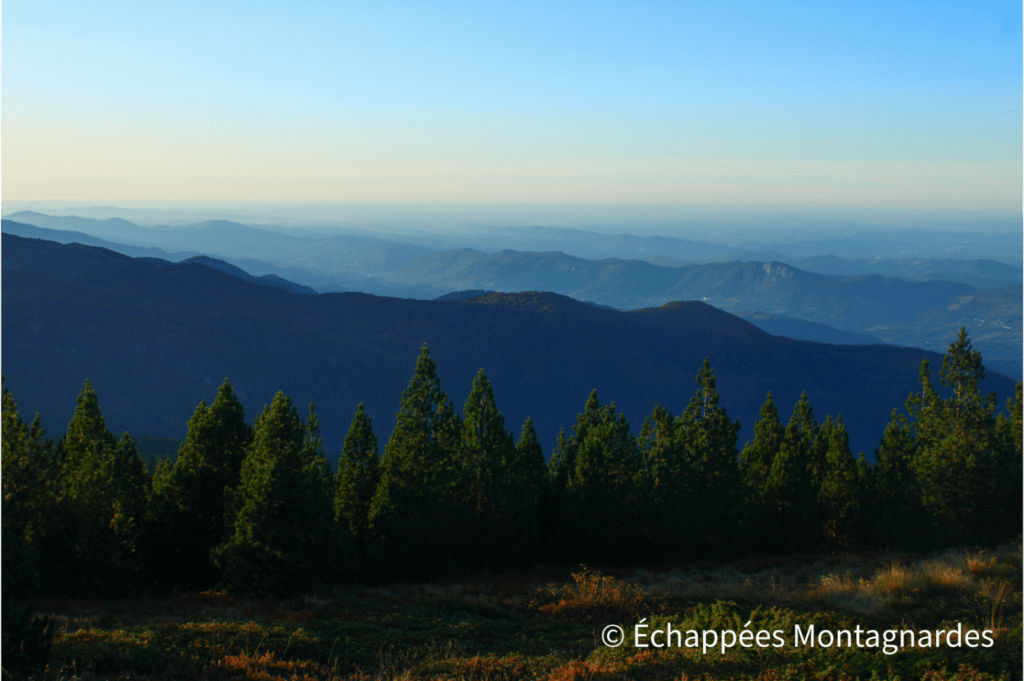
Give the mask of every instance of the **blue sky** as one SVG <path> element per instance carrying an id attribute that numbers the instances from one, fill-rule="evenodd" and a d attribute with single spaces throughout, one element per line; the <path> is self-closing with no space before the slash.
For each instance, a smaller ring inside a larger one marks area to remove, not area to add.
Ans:
<path id="1" fill-rule="evenodd" d="M 3 12 L 3 195 L 7 200 L 408 201 L 787 205 L 1021 209 L 1021 3 L 820 3 L 638 3 L 634 2 L 494 3 L 84 3 L 8 0 Z"/>

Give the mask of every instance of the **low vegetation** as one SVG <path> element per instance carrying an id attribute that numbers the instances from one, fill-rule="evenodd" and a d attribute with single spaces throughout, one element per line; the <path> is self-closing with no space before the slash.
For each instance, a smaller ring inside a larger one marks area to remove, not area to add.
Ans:
<path id="1" fill-rule="evenodd" d="M 262 681 L 440 679 L 483 681 L 541 679 L 560 681 L 647 679 L 913 679 L 974 681 L 1021 678 L 1021 549 L 1019 544 L 988 552 L 923 555 L 880 553 L 793 557 L 688 568 L 608 571 L 582 567 L 564 576 L 542 569 L 470 581 L 340 588 L 329 593 L 279 600 L 240 598 L 217 591 L 109 601 L 48 598 L 38 605 L 56 624 L 52 660 L 40 680 L 139 679 L 249 679 Z M 963 627 L 995 630 L 993 648 L 904 648 L 891 656 L 876 648 L 787 646 L 781 648 L 710 650 L 637 648 L 629 633 L 641 619 L 656 626 L 670 621 L 678 629 L 721 630 L 751 625 L 790 632 L 796 624 L 841 629 L 862 628 L 912 630 Z M 625 644 L 613 649 L 600 643 L 601 628 L 617 622 L 628 632 Z"/>

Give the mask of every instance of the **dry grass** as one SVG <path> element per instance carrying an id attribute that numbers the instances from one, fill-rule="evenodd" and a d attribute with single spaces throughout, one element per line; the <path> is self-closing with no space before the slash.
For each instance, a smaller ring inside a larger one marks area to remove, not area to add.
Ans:
<path id="1" fill-rule="evenodd" d="M 898 604 L 936 595 L 978 596 L 984 601 L 994 603 L 988 610 L 1004 608 L 1013 593 L 1021 591 L 1021 548 L 1020 544 L 989 552 L 950 551 L 940 555 L 926 558 L 896 554 L 861 554 L 857 556 L 821 557 L 807 561 L 797 557 L 755 564 L 752 572 L 743 572 L 744 564 L 735 564 L 726 569 L 701 569 L 675 570 L 661 574 L 639 571 L 634 578 L 649 598 L 667 597 L 693 603 L 719 600 L 752 603 L 778 603 L 799 606 L 830 606 L 867 614 L 877 613 Z"/>
<path id="2" fill-rule="evenodd" d="M 634 616 L 640 611 L 644 598 L 644 591 L 639 585 L 626 582 L 581 565 L 581 570 L 571 575 L 573 582 L 562 586 L 551 585 L 538 592 L 538 600 L 533 603 L 540 611 L 549 614 L 558 614 L 577 617 L 581 616 L 594 620 L 609 616 L 626 617 Z"/>

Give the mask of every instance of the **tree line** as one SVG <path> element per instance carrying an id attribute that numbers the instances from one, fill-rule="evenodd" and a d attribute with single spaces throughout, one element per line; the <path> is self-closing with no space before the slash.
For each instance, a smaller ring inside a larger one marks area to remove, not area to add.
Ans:
<path id="1" fill-rule="evenodd" d="M 938 380 L 950 397 L 942 398 L 925 359 L 920 370 L 921 391 L 911 395 L 882 433 L 873 465 L 852 453 L 841 414 L 819 422 L 805 392 L 785 424 L 770 393 L 761 408 L 752 440 L 738 448 L 739 425 L 720 403 L 709 361 L 698 370 L 696 392 L 680 416 L 656 405 L 635 435 L 625 417 L 592 392 L 568 435 L 563 429 L 547 461 L 529 417 L 517 438 L 508 430 L 486 375 L 480 370 L 461 414 L 447 398 L 426 345 L 422 350 L 383 453 L 363 405 L 355 411 L 336 472 L 325 458 L 315 406 L 304 419 L 281 391 L 251 423 L 227 379 L 211 404 L 198 404 L 174 462 L 162 461 L 150 475 L 128 433 L 116 438 L 106 427 L 97 396 L 87 380 L 64 436 L 47 440 L 39 419 L 25 423 L 9 390 L 3 386 L 3 549 L 5 662 L 10 631 L 29 652 L 33 635 L 24 598 L 30 592 L 107 597 L 158 590 L 221 588 L 240 593 L 279 596 L 333 583 L 435 578 L 479 569 L 502 569 L 541 563 L 606 563 L 679 562 L 757 554 L 846 551 L 875 547 L 921 550 L 950 545 L 991 545 L 1021 533 L 1022 383 L 997 416 L 996 394 L 981 395 L 982 359 L 962 330 L 944 357 Z"/>

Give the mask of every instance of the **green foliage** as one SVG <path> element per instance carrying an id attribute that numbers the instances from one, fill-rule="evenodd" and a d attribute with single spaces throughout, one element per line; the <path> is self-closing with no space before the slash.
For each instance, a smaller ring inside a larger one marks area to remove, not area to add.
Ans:
<path id="1" fill-rule="evenodd" d="M 381 569 L 392 577 L 437 575 L 457 570 L 467 542 L 461 502 L 466 492 L 465 472 L 456 455 L 461 437 L 461 421 L 441 387 L 434 362 L 424 344 L 409 386 L 404 390 L 395 428 L 387 443 L 381 463 L 381 479 L 370 509 L 370 526 L 383 563 Z"/>
<path id="2" fill-rule="evenodd" d="M 818 509 L 821 521 L 821 534 L 824 549 L 830 552 L 847 551 L 862 547 L 866 543 L 869 525 L 867 515 L 869 481 L 865 477 L 867 473 L 861 458 L 855 459 L 850 449 L 849 438 L 840 414 L 834 423 L 829 415 L 821 429 L 821 438 L 828 444 L 817 495 Z"/>
<path id="3" fill-rule="evenodd" d="M 785 432 L 778 415 L 778 411 L 771 394 L 769 392 L 760 410 L 759 419 L 755 421 L 753 442 L 748 441 L 740 454 L 740 465 L 745 485 L 748 502 L 755 507 L 759 506 L 763 499 L 765 487 L 774 461 L 780 450 Z"/>
<path id="4" fill-rule="evenodd" d="M 32 596 L 39 590 L 38 552 L 35 546 L 45 528 L 46 504 L 50 498 L 47 476 L 48 450 L 40 440 L 42 432 L 37 418 L 30 429 L 19 416 L 11 391 L 2 385 L 2 433 L 0 437 L 2 452 L 2 579 L 2 654 L 4 678 L 18 678 L 43 668 L 49 656 L 53 632 L 52 622 L 47 618 L 33 616 Z"/>
<path id="5" fill-rule="evenodd" d="M 270 406 L 264 408 L 253 427 L 253 439 L 242 466 L 240 482 L 229 504 L 229 539 L 214 550 L 214 562 L 223 572 L 222 584 L 233 592 L 272 595 L 302 592 L 325 579 L 327 571 L 335 570 L 340 548 L 333 520 L 333 481 L 328 463 L 322 454 L 315 412 L 311 404 L 309 420 L 303 423 L 289 397 L 278 391 Z"/>
<path id="6" fill-rule="evenodd" d="M 921 373 L 922 393 L 908 398 L 907 410 L 916 421 L 917 449 L 913 462 L 914 473 L 920 487 L 922 503 L 933 525 L 933 535 L 942 543 L 990 543 L 1005 539 L 1006 498 L 999 498 L 1000 478 L 1011 471 L 1001 470 L 995 434 L 995 393 L 983 397 L 978 386 L 985 373 L 980 353 L 972 349 L 965 331 L 963 327 L 945 355 L 939 381 L 953 392 L 947 400 L 942 400 L 930 380 L 927 360 L 922 363 Z"/>
<path id="7" fill-rule="evenodd" d="M 370 507 L 380 479 L 380 467 L 378 443 L 372 429 L 372 421 L 365 411 L 364 405 L 359 403 L 344 442 L 344 447 L 338 466 L 334 504 L 336 521 L 351 533 L 358 553 L 365 551 L 369 536 Z"/>
<path id="8" fill-rule="evenodd" d="M 516 445 L 515 463 L 513 475 L 516 481 L 516 491 L 513 514 L 516 520 L 510 540 L 519 553 L 515 562 L 522 562 L 529 558 L 535 562 L 543 559 L 541 552 L 542 545 L 541 514 L 546 481 L 546 471 L 543 451 L 531 419 L 527 417 L 521 431 L 520 439 Z"/>
<path id="9" fill-rule="evenodd" d="M 583 413 L 578 416 L 573 439 L 575 446 L 574 464 L 567 472 L 567 480 L 559 511 L 558 543 L 564 558 L 572 560 L 617 562 L 633 560 L 646 543 L 641 515 L 642 475 L 640 452 L 625 415 L 617 414 L 613 403 L 601 408 L 595 389 L 588 399 Z"/>
<path id="10" fill-rule="evenodd" d="M 736 445 L 740 423 L 730 421 L 727 413 L 719 404 L 719 398 L 709 360 L 705 360 L 696 377 L 699 388 L 682 415 L 676 418 L 659 404 L 647 418 L 637 438 L 644 464 L 646 497 L 645 519 L 649 514 L 653 555 L 660 559 L 679 560 L 701 556 L 721 556 L 733 550 L 736 538 L 736 524 L 742 499 Z"/>
<path id="11" fill-rule="evenodd" d="M 65 434 L 57 444 L 61 466 L 55 510 L 60 524 L 54 532 L 60 555 L 55 560 L 53 581 L 47 587 L 67 593 L 112 596 L 130 593 L 141 584 L 143 564 L 140 549 L 149 491 L 150 479 L 130 437 L 126 432 L 119 441 L 108 430 L 100 410 L 98 398 L 87 380 L 78 398 L 76 410 Z"/>
<path id="12" fill-rule="evenodd" d="M 719 405 L 719 397 L 709 359 L 705 358 L 704 362 L 696 377 L 699 389 L 680 418 L 676 430 L 684 451 L 686 473 L 678 492 L 686 497 L 690 506 L 688 515 L 677 518 L 676 523 L 683 517 L 701 519 L 694 524 L 698 531 L 691 538 L 694 555 L 721 557 L 735 550 L 736 535 L 735 530 L 741 503 L 741 477 L 738 461 L 737 438 L 742 425 L 737 421 L 731 421 L 725 409 Z"/>
<path id="13" fill-rule="evenodd" d="M 226 378 L 209 408 L 202 400 L 189 421 L 187 434 L 172 468 L 154 477 L 150 519 L 150 545 L 147 551 L 150 563 L 150 574 L 158 584 L 167 587 L 178 585 L 196 588 L 206 588 L 216 583 L 221 575 L 211 560 L 211 551 L 226 540 L 224 498 L 238 485 L 245 449 L 252 436 L 250 427 L 245 423 L 244 409 Z"/>
<path id="14" fill-rule="evenodd" d="M 908 419 L 893 408 L 892 418 L 882 434 L 882 438 L 875 450 L 873 534 L 881 546 L 904 549 L 917 549 L 925 547 L 930 538 L 927 516 L 921 501 L 921 490 L 914 472 L 914 458 L 917 452 L 917 439 L 912 425 Z"/>
<path id="15" fill-rule="evenodd" d="M 495 402 L 491 384 L 481 368 L 475 379 L 464 409 L 460 455 L 467 485 L 466 505 L 471 521 L 471 542 L 475 552 L 485 564 L 494 565 L 522 564 L 528 561 L 535 540 L 538 473 L 542 470 L 543 456 L 530 420 L 525 423 L 520 447 L 516 446 L 512 434 L 506 430 L 504 419 Z"/>

